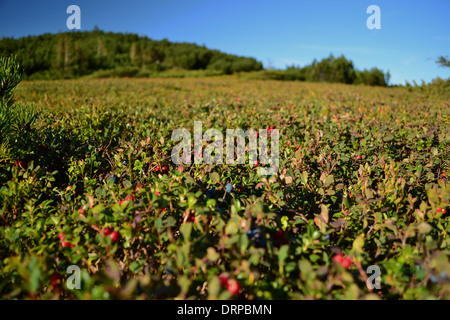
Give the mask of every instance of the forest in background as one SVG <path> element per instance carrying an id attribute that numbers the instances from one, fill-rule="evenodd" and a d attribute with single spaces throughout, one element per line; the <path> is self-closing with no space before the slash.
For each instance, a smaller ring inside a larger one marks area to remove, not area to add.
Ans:
<path id="1" fill-rule="evenodd" d="M 0 56 L 16 55 L 25 72 L 25 79 L 31 80 L 40 79 L 67 79 L 85 77 L 101 78 L 106 77 L 151 77 L 164 76 L 173 77 L 196 76 L 208 76 L 250 72 L 255 73 L 257 78 L 280 80 L 292 80 L 318 82 L 333 82 L 351 84 L 363 84 L 381 86 L 389 86 L 390 73 L 374 67 L 369 70 L 357 70 L 352 61 L 343 56 L 338 57 L 330 56 L 319 61 L 315 60 L 307 66 L 291 66 L 283 70 L 265 70 L 262 63 L 251 57 L 236 56 L 195 44 L 170 42 L 166 39 L 154 40 L 137 34 L 104 32 L 98 29 L 91 31 L 48 34 L 18 38 L 1 38 L 0 43 Z"/>

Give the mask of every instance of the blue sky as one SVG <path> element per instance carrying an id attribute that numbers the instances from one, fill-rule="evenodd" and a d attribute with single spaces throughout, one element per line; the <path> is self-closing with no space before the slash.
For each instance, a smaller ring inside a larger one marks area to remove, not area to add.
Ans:
<path id="1" fill-rule="evenodd" d="M 128 32 L 149 36 L 154 39 L 166 38 L 172 41 L 193 42 L 234 54 L 254 57 L 263 62 L 265 67 L 270 65 L 280 69 L 292 64 L 301 65 L 309 64 L 315 58 L 320 59 L 332 53 L 336 55 L 344 54 L 358 69 L 378 67 L 391 73 L 391 83 L 400 83 L 423 80 L 427 82 L 438 76 L 445 78 L 450 77 L 450 68 L 440 68 L 434 61 L 440 55 L 450 55 L 450 0 L 411 1 L 399 0 L 333 0 L 311 1 L 293 0 L 259 1 L 247 0 L 163 0 L 159 1 L 129 0 L 125 1 L 99 0 L 27 0 L 0 0 L 0 36 L 16 37 L 66 31 L 67 7 L 73 4 L 81 7 L 81 30 L 91 30 L 96 26 L 105 31 Z M 366 13 L 367 6 L 377 4 L 381 10 L 381 30 L 369 30 L 366 26 L 366 21 L 370 15 Z"/>

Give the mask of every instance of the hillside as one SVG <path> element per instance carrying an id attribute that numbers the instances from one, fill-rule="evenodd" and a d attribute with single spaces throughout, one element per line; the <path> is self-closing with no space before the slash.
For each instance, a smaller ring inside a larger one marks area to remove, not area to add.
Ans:
<path id="1" fill-rule="evenodd" d="M 176 43 L 165 40 L 157 41 L 144 36 L 133 34 L 104 32 L 99 30 L 81 32 L 71 32 L 23 37 L 18 39 L 10 38 L 4 38 L 0 40 L 0 56 L 8 56 L 16 54 L 24 69 L 26 78 L 31 79 L 45 79 L 76 78 L 81 76 L 92 75 L 99 77 L 114 76 L 148 76 L 153 73 L 168 70 L 206 70 L 205 75 L 218 74 L 229 74 L 237 72 L 262 70 L 262 63 L 253 58 L 236 56 L 228 54 L 191 43 Z"/>

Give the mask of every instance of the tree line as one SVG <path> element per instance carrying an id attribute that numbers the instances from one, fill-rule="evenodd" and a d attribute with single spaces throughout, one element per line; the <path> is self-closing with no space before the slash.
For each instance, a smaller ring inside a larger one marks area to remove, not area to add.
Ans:
<path id="1" fill-rule="evenodd" d="M 354 66 L 352 61 L 342 56 L 338 57 L 330 56 L 319 61 L 315 60 L 310 64 L 302 67 L 293 65 L 288 67 L 284 70 L 263 70 L 263 64 L 254 58 L 237 56 L 190 43 L 176 43 L 165 40 L 153 40 L 145 36 L 129 33 L 112 33 L 95 29 L 91 31 L 48 34 L 18 38 L 1 38 L 0 43 L 0 56 L 7 56 L 16 55 L 19 62 L 25 71 L 24 79 L 51 79 L 74 78 L 90 75 L 96 77 L 118 76 L 141 77 L 157 75 L 164 71 L 176 70 L 205 70 L 202 74 L 209 75 L 231 74 L 241 72 L 259 71 L 261 78 L 267 79 L 309 81 L 318 82 L 337 82 L 351 84 L 363 84 L 381 86 L 388 86 L 390 74 L 377 68 L 373 68 L 369 70 L 357 70 Z"/>
<path id="2" fill-rule="evenodd" d="M 385 72 L 375 67 L 369 70 L 359 70 L 355 68 L 353 62 L 344 56 L 334 57 L 332 53 L 330 56 L 318 61 L 316 59 L 310 64 L 303 67 L 293 65 L 288 67 L 284 70 L 272 70 L 266 71 L 265 76 L 267 78 L 282 80 L 292 80 L 316 82 L 331 82 L 351 84 L 363 84 L 375 86 L 389 86 L 390 72 Z"/>
<path id="3" fill-rule="evenodd" d="M 105 32 L 98 30 L 79 32 L 69 32 L 17 38 L 4 38 L 0 40 L 0 56 L 16 55 L 18 60 L 25 70 L 25 77 L 29 79 L 45 79 L 74 78 L 91 74 L 101 71 L 109 71 L 110 75 L 125 76 L 145 76 L 146 73 L 163 71 L 170 69 L 195 70 L 210 70 L 222 74 L 229 74 L 237 72 L 256 71 L 263 69 L 262 63 L 253 58 L 236 56 L 190 43 L 174 43 L 165 39 L 159 41 L 135 34 Z"/>

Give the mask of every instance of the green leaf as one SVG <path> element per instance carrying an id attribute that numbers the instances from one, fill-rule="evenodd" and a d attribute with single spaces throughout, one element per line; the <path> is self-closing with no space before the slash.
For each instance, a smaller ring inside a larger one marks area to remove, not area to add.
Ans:
<path id="1" fill-rule="evenodd" d="M 425 234 L 423 233 L 428 233 L 432 230 L 432 226 L 424 221 L 416 226 L 417 231 L 420 233 Z"/>
<path id="2" fill-rule="evenodd" d="M 210 175 L 210 180 L 214 182 L 215 183 L 219 183 L 220 181 L 220 177 L 218 173 L 216 172 L 212 172 Z"/>
<path id="3" fill-rule="evenodd" d="M 104 208 L 103 204 L 100 204 L 96 206 L 92 209 L 92 212 L 95 214 L 101 213 L 104 209 Z"/>
<path id="4" fill-rule="evenodd" d="M 280 265 L 284 265 L 284 261 L 285 261 L 288 255 L 289 246 L 288 245 L 284 245 L 280 247 L 279 254 L 278 253 L 279 263 Z"/>
<path id="5" fill-rule="evenodd" d="M 326 205 L 322 204 L 320 205 L 321 211 L 321 212 L 320 216 L 325 223 L 328 223 L 329 219 L 329 211 Z"/>
<path id="6" fill-rule="evenodd" d="M 353 250 L 357 251 L 358 252 L 363 252 L 364 240 L 364 233 L 363 233 L 356 237 L 356 238 L 353 242 Z"/>
<path id="7" fill-rule="evenodd" d="M 211 247 L 210 246 L 207 250 L 207 257 L 211 262 L 215 262 L 216 261 L 220 258 L 220 254 L 218 253 L 217 252 L 215 248 Z"/>
<path id="8" fill-rule="evenodd" d="M 219 279 L 217 276 L 213 276 L 208 283 L 208 299 L 211 300 L 216 300 L 218 297 L 220 293 L 221 289 L 221 284 Z"/>
<path id="9" fill-rule="evenodd" d="M 192 229 L 192 223 L 190 223 L 188 222 L 181 225 L 180 229 L 180 233 L 182 234 L 185 241 L 188 241 L 190 238 L 191 233 Z"/>

